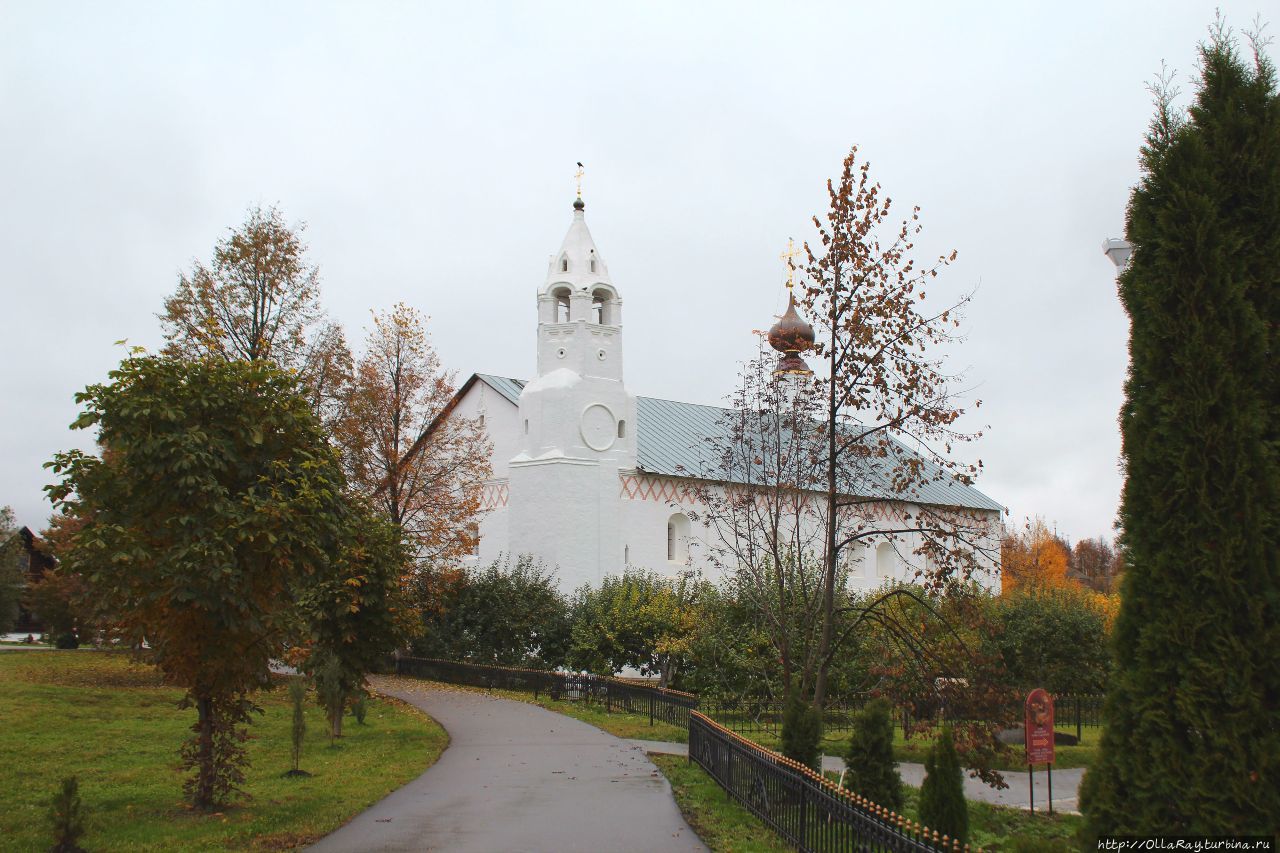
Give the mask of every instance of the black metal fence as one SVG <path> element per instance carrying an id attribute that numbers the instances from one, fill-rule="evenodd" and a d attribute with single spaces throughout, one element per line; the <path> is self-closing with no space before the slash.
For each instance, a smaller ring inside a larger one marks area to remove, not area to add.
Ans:
<path id="1" fill-rule="evenodd" d="M 745 699 L 737 701 L 721 700 L 710 700 L 699 698 L 698 710 L 724 727 L 741 734 L 754 735 L 762 734 L 780 736 L 785 707 L 785 703 L 778 700 Z M 823 709 L 823 731 L 828 733 L 851 732 L 855 715 L 870 697 L 861 694 L 828 702 Z"/>
<path id="2" fill-rule="evenodd" d="M 817 853 L 870 853 L 874 851 L 947 851 L 961 849 L 958 844 L 948 844 L 946 839 L 852 793 L 843 790 L 810 769 L 740 737 L 697 711 L 689 714 L 689 755 L 734 798 L 799 850 Z"/>
<path id="3" fill-rule="evenodd" d="M 598 703 L 608 712 L 618 711 L 648 716 L 650 724 L 661 721 L 683 727 L 687 725 L 690 710 L 698 707 L 698 697 L 683 692 L 642 685 L 606 676 L 491 666 L 425 658 L 401 657 L 395 660 L 395 672 L 400 675 L 484 688 L 532 692 L 535 697 L 546 695 L 553 699 L 565 699 Z"/>

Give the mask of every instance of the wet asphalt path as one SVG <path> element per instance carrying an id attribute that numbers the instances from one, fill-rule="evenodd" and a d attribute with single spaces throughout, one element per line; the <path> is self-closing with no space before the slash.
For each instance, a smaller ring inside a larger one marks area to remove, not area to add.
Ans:
<path id="1" fill-rule="evenodd" d="M 680 815 L 667 782 L 640 748 L 579 721 L 528 704 L 475 693 L 440 689 L 406 679 L 371 678 L 377 691 L 407 701 L 429 714 L 445 728 L 452 740 L 438 761 L 428 770 L 308 849 L 322 853 L 345 851 L 450 851 L 484 853 L 560 851 L 701 851 L 707 850 Z"/>

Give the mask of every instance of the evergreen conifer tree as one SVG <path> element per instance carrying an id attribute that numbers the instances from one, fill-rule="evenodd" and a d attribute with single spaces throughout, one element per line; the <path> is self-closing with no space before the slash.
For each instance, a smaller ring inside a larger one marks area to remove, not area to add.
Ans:
<path id="1" fill-rule="evenodd" d="M 81 798 L 79 794 L 77 777 L 73 776 L 62 780 L 59 791 L 52 799 L 48 818 L 53 830 L 54 843 L 50 848 L 50 853 L 86 853 L 77 841 L 85 834 L 84 813 Z"/>
<path id="2" fill-rule="evenodd" d="M 926 757 L 925 776 L 921 787 L 919 805 L 919 817 L 923 825 L 964 845 L 968 838 L 968 814 L 963 785 L 963 771 L 959 762 L 950 728 L 944 726 Z"/>
<path id="3" fill-rule="evenodd" d="M 844 787 L 884 807 L 897 811 L 901 811 L 903 798 L 901 781 L 893 756 L 893 724 L 890 706 L 884 698 L 877 698 L 870 702 L 856 715 L 848 749 L 845 758 L 846 770 Z"/>
<path id="4" fill-rule="evenodd" d="M 821 773 L 820 761 L 821 757 L 822 715 L 813 705 L 796 695 L 788 703 L 784 712 L 781 739 L 782 751 L 784 755 Z"/>
<path id="5" fill-rule="evenodd" d="M 291 751 L 292 769 L 284 775 L 290 776 L 309 776 L 310 774 L 300 769 L 300 761 L 305 741 L 306 726 L 305 717 L 306 684 L 304 679 L 299 676 L 292 679 L 289 684 L 289 693 L 292 709 L 291 734 Z"/>
<path id="6" fill-rule="evenodd" d="M 1127 563 L 1114 639 L 1115 659 L 1099 759 L 1084 779 L 1081 802 L 1092 834 L 1272 834 L 1280 821 L 1280 497 L 1280 106 L 1274 68 L 1255 41 L 1253 62 L 1242 59 L 1231 32 L 1220 21 L 1200 51 L 1200 77 L 1194 102 L 1185 118 L 1172 110 L 1168 88 L 1157 92 L 1157 114 L 1142 153 L 1143 178 L 1130 199 L 1126 231 L 1135 251 L 1119 282 L 1120 295 L 1131 320 L 1130 367 L 1121 419 L 1126 478 L 1120 515 Z"/>

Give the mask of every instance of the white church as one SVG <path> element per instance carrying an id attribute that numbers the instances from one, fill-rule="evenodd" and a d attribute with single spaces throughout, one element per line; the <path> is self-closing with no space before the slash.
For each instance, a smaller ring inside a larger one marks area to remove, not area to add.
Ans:
<path id="1" fill-rule="evenodd" d="M 479 419 L 492 444 L 491 477 L 484 485 L 478 545 L 467 563 L 482 566 L 503 555 L 529 554 L 558 569 L 562 589 L 568 592 L 586 582 L 597 586 L 605 575 L 620 574 L 625 566 L 637 566 L 672 575 L 691 569 L 715 580 L 710 530 L 696 523 L 695 472 L 710 470 L 706 437 L 722 431 L 723 408 L 633 396 L 624 382 L 622 297 L 585 223 L 584 205 L 580 196 L 574 203 L 573 219 L 559 250 L 550 259 L 546 279 L 537 292 L 537 358 L 532 380 L 473 374 L 460 388 L 445 416 Z M 906 558 L 915 544 L 880 542 L 853 559 L 850 583 L 867 589 L 913 574 Z M 955 483 L 939 483 L 921 492 L 920 501 L 983 518 L 996 536 L 1003 507 L 976 489 Z"/>

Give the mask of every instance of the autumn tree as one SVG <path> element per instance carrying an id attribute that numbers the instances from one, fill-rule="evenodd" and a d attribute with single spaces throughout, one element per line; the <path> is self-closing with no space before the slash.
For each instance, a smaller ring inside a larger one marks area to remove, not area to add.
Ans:
<path id="1" fill-rule="evenodd" d="M 1101 537 L 1079 540 L 1072 547 L 1069 568 L 1083 577 L 1083 582 L 1096 591 L 1102 593 L 1112 593 L 1112 583 L 1116 569 L 1118 555 L 1108 539 Z"/>
<path id="2" fill-rule="evenodd" d="M 176 292 L 164 301 L 164 311 L 159 315 L 167 343 L 164 354 L 192 359 L 212 357 L 228 361 L 264 359 L 299 375 L 311 406 L 327 420 L 333 418 L 350 369 L 350 358 L 340 326 L 327 319 L 320 302 L 319 269 L 306 259 L 306 246 L 300 238 L 305 225 L 289 226 L 278 208 L 252 207 L 243 225 L 216 243 L 210 265 L 196 260 L 190 272 L 181 274 Z"/>
<path id="3" fill-rule="evenodd" d="M 183 707 L 195 707 L 198 716 L 192 739 L 183 750 L 184 766 L 196 771 L 185 787 L 197 807 L 205 810 L 228 798 L 242 781 L 244 724 L 251 711 L 250 692 L 269 683 L 268 665 L 295 626 L 297 589 L 327 568 L 341 539 L 344 510 L 342 471 L 321 427 L 293 377 L 263 361 L 130 357 L 110 373 L 110 383 L 90 386 L 75 398 L 85 407 L 73 427 L 98 429 L 99 456 L 76 450 L 58 454 L 49 465 L 61 480 L 47 489 L 57 509 L 85 520 L 62 557 L 67 570 L 81 574 L 102 606 L 135 645 L 144 639 L 166 682 L 186 689 Z"/>
<path id="4" fill-rule="evenodd" d="M 918 207 L 896 225 L 891 220 L 892 201 L 870 177 L 870 162 L 858 162 L 856 145 L 845 159 L 839 181 L 828 181 L 829 210 L 824 218 L 814 217 L 817 241 L 804 244 L 807 260 L 799 304 L 804 314 L 818 326 L 814 354 L 826 364 L 810 387 L 821 402 L 821 484 L 824 498 L 823 661 L 815 677 L 814 702 L 820 707 L 825 699 L 830 660 L 836 651 L 837 580 L 847 549 L 880 539 L 911 551 L 918 581 L 932 591 L 980 575 L 995 559 L 989 518 L 981 513 L 957 510 L 920 496 L 928 487 L 945 491 L 972 484 L 979 466 L 958 462 L 950 456 L 953 447 L 974 437 L 955 428 L 963 411 L 951 387 L 954 377 L 946 372 L 936 349 L 951 342 L 968 295 L 932 310 L 925 305 L 926 289 L 956 256 L 955 251 L 918 267 L 913 255 L 920 228 Z"/>
<path id="5" fill-rule="evenodd" d="M 1061 588 L 1068 585 L 1067 573 L 1072 550 L 1045 523 L 1042 518 L 1037 517 L 1026 523 L 1021 531 L 1013 530 L 1007 531 L 1000 541 L 1002 592 L 1008 593 L 1020 587 L 1033 586 L 1045 588 Z"/>
<path id="6" fill-rule="evenodd" d="M 954 428 L 962 413 L 935 350 L 949 341 L 964 299 L 932 311 L 924 307 L 925 287 L 955 253 L 918 268 L 911 256 L 919 227 L 917 210 L 899 224 L 891 222 L 891 202 L 871 179 L 868 164 L 858 162 L 855 147 L 846 158 L 839 180 L 828 182 L 829 211 L 814 221 L 818 239 L 806 247 L 807 265 L 782 330 L 789 338 L 803 325 L 797 311 L 816 324 L 793 350 L 811 346 L 823 365 L 814 376 L 798 375 L 790 354 L 773 369 L 765 356 L 748 363 L 723 435 L 712 439 L 714 462 L 704 474 L 730 487 L 703 489 L 704 518 L 726 546 L 720 558 L 729 571 L 747 574 L 747 582 L 799 613 L 789 621 L 812 632 L 802 660 L 781 649 L 781 657 L 796 659 L 795 678 L 787 677 L 788 691 L 798 689 L 820 708 L 826 700 L 832 664 L 842 644 L 861 621 L 865 603 L 851 603 L 843 587 L 844 574 L 869 543 L 888 543 L 928 590 L 939 590 L 978 574 L 997 561 L 989 512 L 954 509 L 921 495 L 927 489 L 961 492 L 978 470 L 950 459 L 951 446 L 970 437 Z M 813 562 L 821 568 L 812 582 L 805 567 Z"/>
<path id="7" fill-rule="evenodd" d="M 1251 56 L 1242 57 L 1234 36 L 1220 20 L 1200 49 L 1195 96 L 1187 114 L 1176 112 L 1168 86 L 1156 86 L 1157 110 L 1141 154 L 1142 177 L 1130 196 L 1125 233 L 1134 253 L 1119 279 L 1119 294 L 1131 321 L 1128 376 L 1120 419 L 1125 480 L 1119 517 L 1127 563 L 1115 633 L 1115 666 L 1108 692 L 1099 756 L 1084 777 L 1080 803 L 1092 832 L 1102 835 L 1258 835 L 1274 838 L 1280 814 L 1280 454 L 1280 180 L 1280 99 L 1275 68 L 1255 36 Z"/>
<path id="8" fill-rule="evenodd" d="M 455 391 L 454 376 L 443 368 L 427 334 L 424 318 L 414 309 L 399 303 L 391 311 L 375 314 L 362 357 L 358 360 L 336 433 L 351 484 L 393 523 L 399 525 L 413 544 L 419 564 L 435 569 L 449 564 L 471 551 L 475 543 L 474 523 L 479 515 L 482 484 L 489 475 L 490 446 L 483 427 L 475 420 L 447 414 Z"/>

